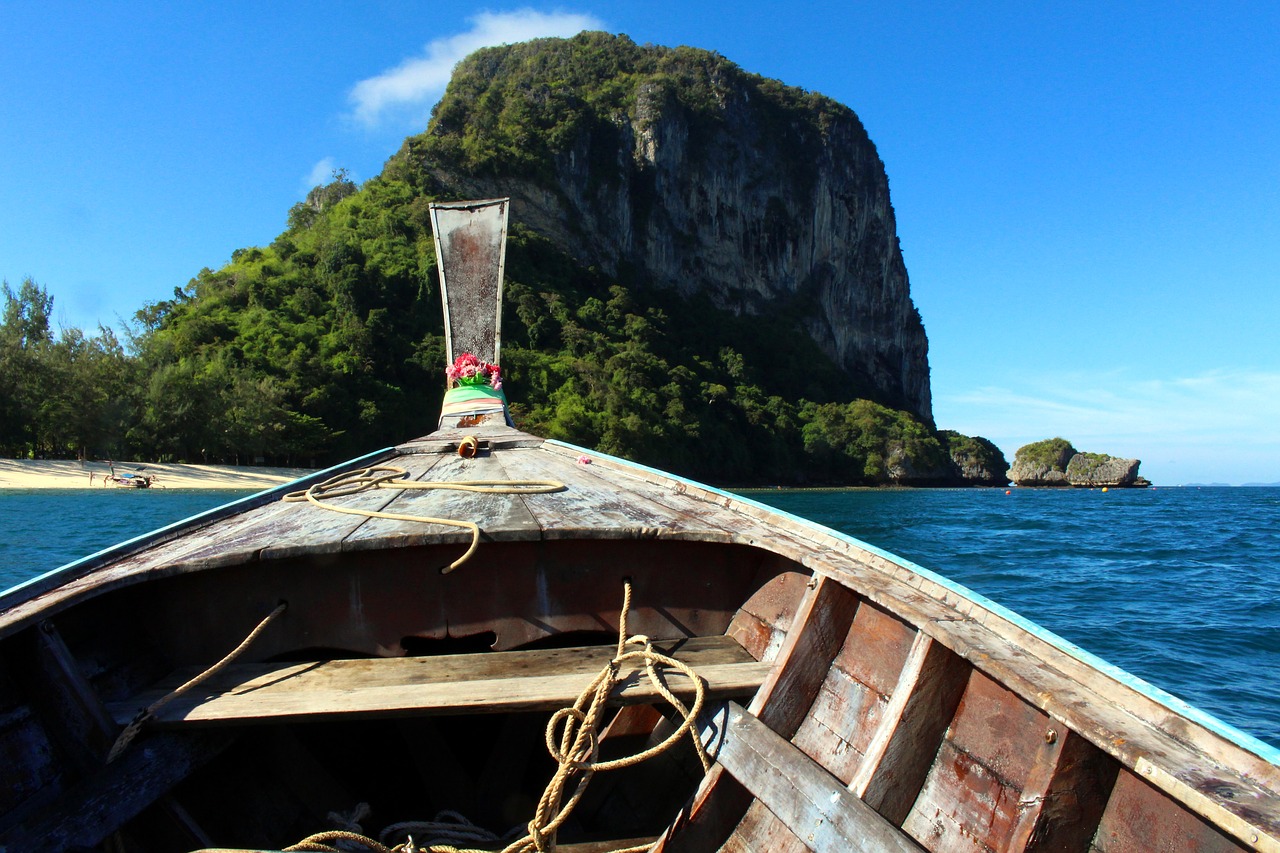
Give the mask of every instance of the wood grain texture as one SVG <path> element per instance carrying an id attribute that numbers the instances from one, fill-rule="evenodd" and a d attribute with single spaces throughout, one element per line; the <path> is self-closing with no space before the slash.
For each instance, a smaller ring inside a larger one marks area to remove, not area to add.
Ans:
<path id="1" fill-rule="evenodd" d="M 760 586 L 744 601 L 734 616 L 727 632 L 736 639 L 756 658 L 762 660 L 775 659 L 792 625 L 796 611 L 807 590 L 810 574 L 792 569 L 783 571 Z"/>
<path id="2" fill-rule="evenodd" d="M 809 712 L 792 741 L 801 749 L 843 781 L 849 782 L 860 765 L 884 714 L 899 686 L 901 674 L 918 633 L 913 628 L 870 603 L 863 602 Z"/>
<path id="3" fill-rule="evenodd" d="M 799 853 L 810 849 L 786 824 L 758 800 L 753 800 L 738 824 L 720 849 L 720 853 L 754 853 L 759 850 L 771 853 Z"/>
<path id="4" fill-rule="evenodd" d="M 1019 822 L 1025 788 L 1032 778 L 1052 771 L 1060 745 L 1046 736 L 1052 728 L 1050 718 L 1001 685 L 975 670 L 971 676 L 924 786 L 902 827 L 935 852 L 971 850 L 976 843 L 993 850 L 1009 849 Z"/>
<path id="5" fill-rule="evenodd" d="M 573 702 L 614 654 L 613 647 L 582 648 L 410 658 L 379 658 L 286 665 L 252 664 L 233 666 L 190 693 L 173 700 L 158 711 L 154 723 L 217 724 L 330 718 L 349 715 L 384 716 L 556 710 Z M 755 661 L 730 638 L 716 637 L 672 643 L 677 657 L 695 668 L 713 697 L 752 695 L 771 667 Z M 662 699 L 639 668 L 624 663 L 614 697 L 619 704 L 652 703 Z M 186 678 L 184 673 L 128 702 L 108 705 L 117 722 L 124 723 Z M 692 694 L 689 681 L 673 673 L 668 684 L 679 696 Z"/>
<path id="6" fill-rule="evenodd" d="M 1170 808 L 1164 794 L 1132 772 L 1121 770 L 1090 849 L 1102 853 L 1126 853 L 1139 850 L 1206 853 L 1235 853 L 1242 850 L 1265 849 L 1230 837 L 1195 814 Z"/>
<path id="7" fill-rule="evenodd" d="M 844 641 L 858 606 L 858 598 L 851 590 L 835 581 L 820 576 L 814 579 L 813 587 L 803 600 L 777 659 L 777 666 L 751 703 L 751 712 L 777 733 L 787 738 L 795 734 L 818 693 L 834 657 Z"/>
<path id="8" fill-rule="evenodd" d="M 923 634 L 918 634 L 874 734 L 865 751 L 864 760 L 850 781 L 850 789 L 895 823 L 901 823 L 906 817 L 925 781 L 969 678 L 970 666 L 945 647 Z"/>
<path id="9" fill-rule="evenodd" d="M 486 530 L 503 530 L 506 541 L 538 539 L 540 535 L 538 524 L 519 495 L 452 490 L 382 489 L 387 501 L 381 511 L 398 514 L 473 522 L 480 526 L 484 541 Z M 395 519 L 369 518 L 344 538 L 344 548 L 383 548 L 443 541 L 470 542 L 471 533 L 458 527 Z M 470 482 L 482 480 L 504 481 L 514 479 L 502 461 L 501 454 L 486 453 L 466 460 L 454 454 L 440 456 L 426 473 L 415 479 L 419 482 Z"/>
<path id="10" fill-rule="evenodd" d="M 920 848 L 809 757 L 735 703 L 727 703 L 708 718 L 701 731 L 711 753 L 727 772 L 738 780 L 810 850 L 818 851 L 864 851 L 916 853 Z"/>
<path id="11" fill-rule="evenodd" d="M 1009 847 L 1010 851 L 1025 853 L 1083 853 L 1088 850 L 1112 790 L 1118 768 L 1117 763 L 1091 743 L 1069 731 L 1059 732 L 1054 728 L 1054 749 L 1047 761 L 1037 766 L 1024 787 L 1019 804 L 1019 817 Z"/>

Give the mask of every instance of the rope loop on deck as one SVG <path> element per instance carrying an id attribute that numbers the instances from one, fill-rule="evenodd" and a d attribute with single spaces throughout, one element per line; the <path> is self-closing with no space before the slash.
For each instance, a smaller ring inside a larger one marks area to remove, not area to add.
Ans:
<path id="1" fill-rule="evenodd" d="M 689 733 L 704 771 L 710 770 L 710 761 L 701 742 L 693 728 L 705 702 L 705 682 L 687 665 L 655 650 L 649 638 L 643 635 L 628 636 L 627 622 L 631 606 L 632 588 L 630 580 L 624 581 L 624 599 L 619 619 L 619 640 L 615 656 L 582 692 L 573 705 L 556 712 L 548 723 L 545 735 L 548 751 L 558 766 L 540 800 L 526 836 L 505 848 L 504 853 L 546 853 L 555 849 L 555 836 L 584 794 L 588 784 L 595 773 L 633 766 L 664 752 Z M 621 665 L 630 662 L 641 662 L 650 682 L 682 718 L 681 724 L 662 742 L 637 754 L 607 761 L 599 761 L 599 730 L 609 697 L 620 682 Z M 665 684 L 664 670 L 673 670 L 689 679 L 694 687 L 694 701 L 688 708 Z"/>
<path id="2" fill-rule="evenodd" d="M 341 474 L 303 490 L 287 493 L 282 500 L 290 502 L 305 501 L 327 510 L 366 517 L 444 525 L 465 529 L 471 533 L 471 543 L 463 555 L 440 571 L 446 574 L 454 570 L 471 557 L 479 545 L 480 528 L 474 521 L 379 511 L 331 503 L 329 499 L 357 494 L 373 489 L 418 490 L 448 490 L 492 494 L 526 495 L 552 493 L 566 490 L 566 486 L 559 481 L 543 480 L 410 481 L 406 470 L 388 466 L 372 466 Z"/>
<path id="3" fill-rule="evenodd" d="M 223 670 L 252 645 L 271 623 L 287 609 L 287 602 L 281 601 L 241 642 L 238 646 L 216 663 L 139 712 L 118 735 L 106 759 L 106 763 L 110 764 L 123 752 L 144 726 L 155 714 L 162 707 Z"/>
<path id="4" fill-rule="evenodd" d="M 556 835 L 584 794 L 588 783 L 595 773 L 636 765 L 669 749 L 688 733 L 705 772 L 712 765 L 693 727 L 705 703 L 706 683 L 690 666 L 655 650 L 649 638 L 643 635 L 628 636 L 627 624 L 633 591 L 629 579 L 624 579 L 624 597 L 619 619 L 619 638 L 616 654 L 570 706 L 555 712 L 544 731 L 548 751 L 558 767 L 543 793 L 523 836 L 505 847 L 501 853 L 552 853 L 556 847 Z M 608 761 L 599 761 L 599 732 L 609 697 L 619 684 L 622 663 L 642 662 L 646 676 L 684 720 L 663 742 L 634 755 Z M 381 842 L 339 830 L 318 833 L 284 850 L 291 851 L 314 850 L 339 852 L 338 842 L 355 842 L 376 853 L 487 853 L 483 850 L 435 842 L 449 837 L 436 832 L 441 816 L 431 823 L 398 823 L 383 830 Z M 688 708 L 666 685 L 664 673 L 671 669 L 689 679 L 694 687 L 694 700 Z M 386 846 L 389 839 L 411 829 L 430 841 L 419 847 L 412 837 L 393 847 Z M 450 816 L 459 824 L 452 827 L 465 833 L 486 832 L 458 816 Z M 639 853 L 650 848 L 647 844 L 620 850 L 615 853 Z M 490 832 L 485 840 L 497 840 Z"/>

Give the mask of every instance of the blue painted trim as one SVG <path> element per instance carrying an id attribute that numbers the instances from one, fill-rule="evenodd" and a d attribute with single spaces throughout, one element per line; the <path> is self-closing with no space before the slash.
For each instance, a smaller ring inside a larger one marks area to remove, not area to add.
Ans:
<path id="1" fill-rule="evenodd" d="M 546 443 L 564 447 L 591 457 L 596 457 L 702 489 L 787 519 L 860 548 L 915 573 L 980 606 L 1122 684 L 1153 700 L 1275 765 L 1280 765 L 1280 750 L 1093 654 L 992 600 L 944 576 L 854 537 L 752 499 L 651 467 L 553 439 L 547 439 Z"/>

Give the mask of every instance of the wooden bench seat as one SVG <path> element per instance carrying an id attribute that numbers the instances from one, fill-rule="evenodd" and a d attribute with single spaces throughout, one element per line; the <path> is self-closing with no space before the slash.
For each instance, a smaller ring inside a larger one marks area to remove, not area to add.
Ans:
<path id="1" fill-rule="evenodd" d="M 562 843 L 555 845 L 556 853 L 612 853 L 619 850 L 626 850 L 645 844 L 651 844 L 657 841 L 657 836 L 599 841 L 570 843 L 566 844 Z M 265 851 L 259 848 L 204 848 L 193 853 L 280 853 L 280 851 Z"/>
<path id="2" fill-rule="evenodd" d="M 924 848 L 852 793 L 840 780 L 736 703 L 727 702 L 703 715 L 700 730 L 709 755 L 783 823 L 810 851 L 849 851 L 853 853 L 918 853 Z"/>
<path id="3" fill-rule="evenodd" d="M 159 709 L 151 725 L 232 724 L 322 719 L 349 716 L 401 716 L 555 710 L 571 704 L 617 651 L 614 645 L 561 649 L 415 657 L 333 660 L 311 663 L 234 665 Z M 708 684 L 708 698 L 720 699 L 752 696 L 770 670 L 770 664 L 757 662 L 731 637 L 717 636 L 654 642 L 656 648 L 692 666 Z M 137 713 L 196 674 L 197 670 L 177 671 L 141 695 L 106 706 L 117 723 L 126 724 Z M 619 704 L 647 704 L 661 700 L 641 670 L 625 665 L 613 699 Z M 677 695 L 691 696 L 688 680 L 676 672 L 668 684 Z"/>

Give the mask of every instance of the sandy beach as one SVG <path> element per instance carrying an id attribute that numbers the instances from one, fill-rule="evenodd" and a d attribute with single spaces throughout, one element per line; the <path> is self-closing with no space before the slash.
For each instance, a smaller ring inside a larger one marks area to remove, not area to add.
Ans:
<path id="1" fill-rule="evenodd" d="M 114 462 L 116 476 L 128 474 L 154 477 L 151 488 L 184 489 L 266 489 L 312 473 L 311 469 L 127 462 Z M 0 489 L 70 489 L 99 488 L 133 488 L 129 486 L 118 486 L 108 482 L 111 469 L 107 462 L 81 462 L 74 460 L 28 460 L 0 459 Z"/>

